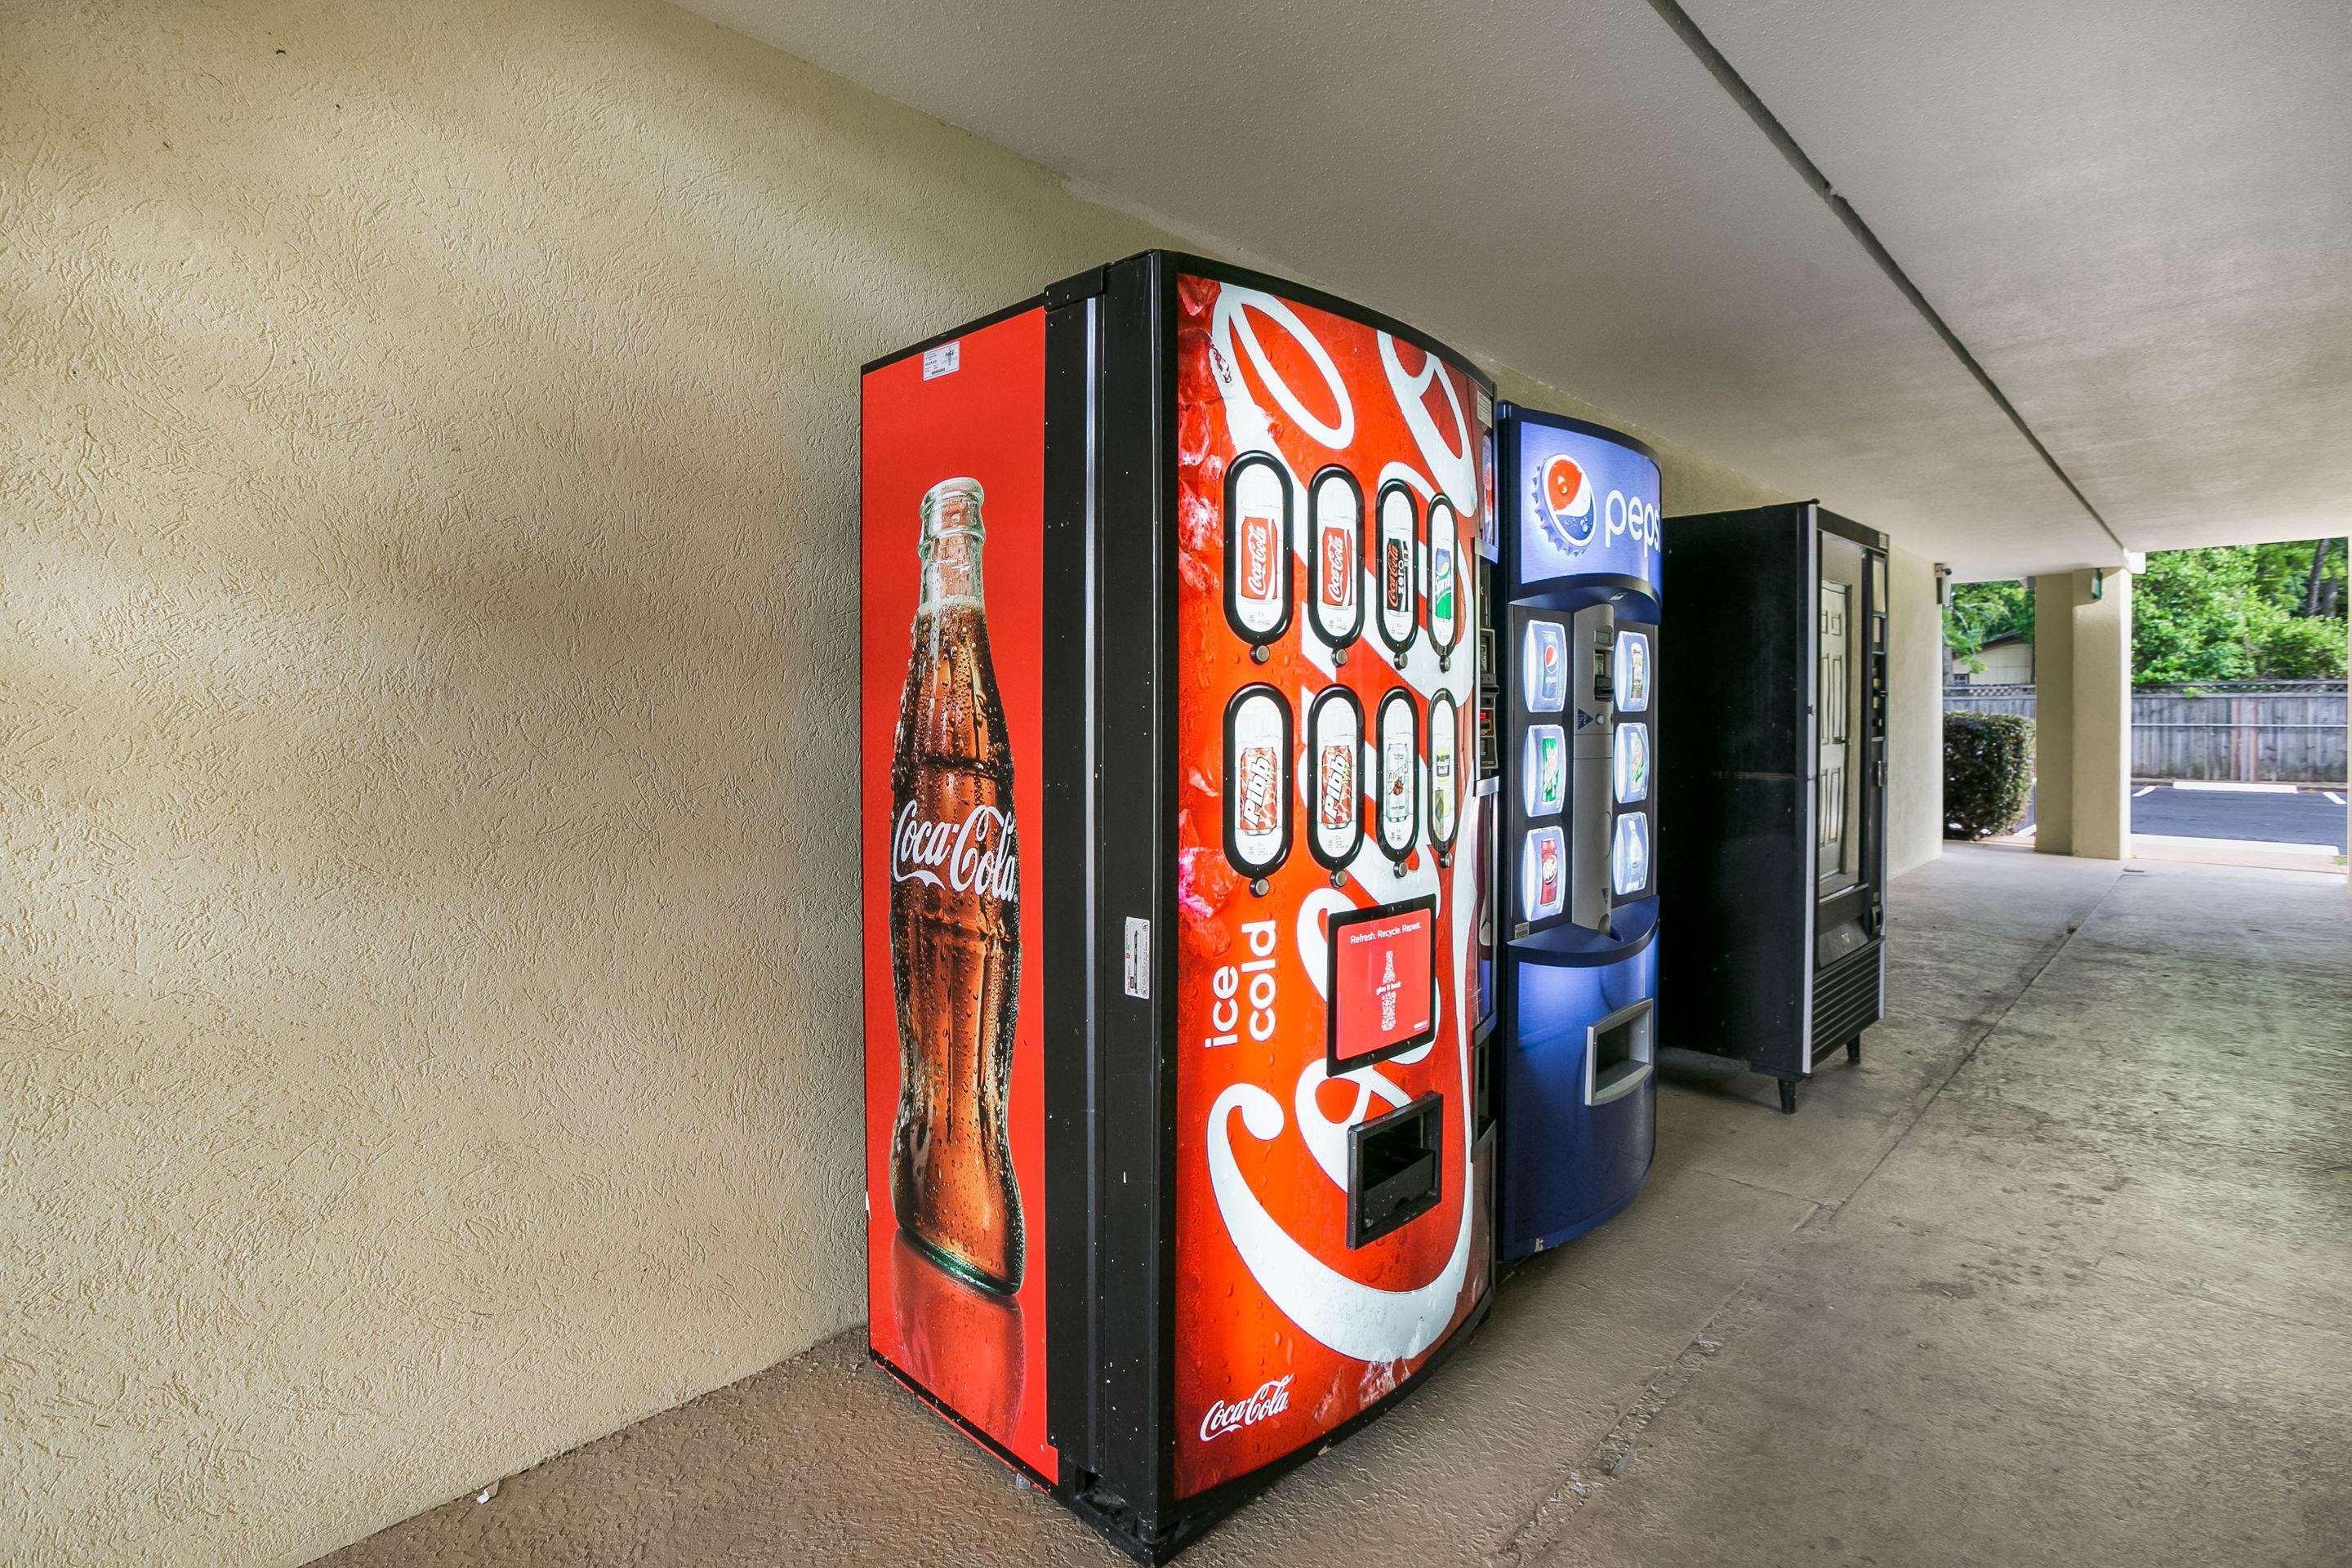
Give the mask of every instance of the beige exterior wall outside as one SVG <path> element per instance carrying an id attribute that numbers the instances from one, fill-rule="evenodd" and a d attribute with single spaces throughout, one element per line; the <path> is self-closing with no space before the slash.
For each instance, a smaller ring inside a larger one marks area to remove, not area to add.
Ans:
<path id="1" fill-rule="evenodd" d="M 1896 876 L 1939 855 L 1943 840 L 1942 626 L 1933 563 L 1897 545 L 1890 551 L 1889 573 L 1888 873 Z"/>
<path id="2" fill-rule="evenodd" d="M 2019 642 L 1984 647 L 1975 658 L 1983 668 L 1968 674 L 1970 683 L 1979 686 L 2000 683 L 2031 684 L 2033 679 L 2033 646 L 2030 643 Z"/>
<path id="3" fill-rule="evenodd" d="M 2104 574 L 2099 597 L 2091 597 L 2093 573 L 2074 573 L 2076 598 L 2074 637 L 2073 820 L 2074 855 L 2119 860 L 2130 855 L 2131 643 L 2132 575 L 2118 569 Z"/>
<path id="4" fill-rule="evenodd" d="M 2120 570 L 2105 573 L 2100 598 L 2092 597 L 2094 573 L 2083 571 L 2033 578 L 2037 654 L 2034 847 L 2039 852 L 2118 859 L 2129 856 L 2130 642 L 2132 577 Z"/>
<path id="5" fill-rule="evenodd" d="M 13 1314 L 0 1368 L 0 1562 L 291 1563 L 785 1356 L 861 1316 L 856 930 L 842 914 L 859 850 L 852 775 L 856 366 L 867 358 L 1161 237 L 1003 152 L 652 0 L 315 7 L 173 0 L 0 11 L 0 497 L 7 523 L 0 826 L 15 960 L 0 976 L 0 1257 Z M 1897 557 L 1897 688 L 1937 711 L 1921 661 L 1933 595 L 1923 562 Z M 1668 507 L 1685 510 L 1780 500 L 1726 469 L 1666 450 Z M 1923 788 L 1935 728 L 1896 702 L 1897 777 Z M 1506 377 L 1506 394 L 1613 421 L 1550 390 Z M 1897 833 L 1898 864 L 1933 846 L 1914 821 Z"/>
<path id="6" fill-rule="evenodd" d="M 2034 847 L 2039 853 L 2073 854 L 2075 689 L 2074 588 L 2073 574 L 2059 574 L 2032 578 L 2035 617 L 2037 664 L 2035 727 Z"/>

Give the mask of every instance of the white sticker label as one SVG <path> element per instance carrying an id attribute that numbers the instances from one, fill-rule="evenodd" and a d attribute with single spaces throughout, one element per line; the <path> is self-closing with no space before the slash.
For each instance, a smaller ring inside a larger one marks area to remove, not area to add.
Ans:
<path id="1" fill-rule="evenodd" d="M 1491 396 L 1483 389 L 1477 389 L 1475 402 L 1477 422 L 1482 425 L 1491 425 L 1493 421 L 1493 404 Z"/>
<path id="2" fill-rule="evenodd" d="M 924 351 L 922 363 L 922 379 L 927 381 L 954 373 L 960 369 L 960 339 Z"/>
<path id="3" fill-rule="evenodd" d="M 1150 995 L 1150 925 L 1148 920 L 1129 916 L 1125 922 L 1124 952 L 1124 987 L 1127 996 L 1148 1000 Z"/>

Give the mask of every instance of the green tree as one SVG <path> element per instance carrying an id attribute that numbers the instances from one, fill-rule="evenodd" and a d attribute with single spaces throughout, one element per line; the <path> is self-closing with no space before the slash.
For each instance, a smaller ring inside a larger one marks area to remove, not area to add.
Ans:
<path id="1" fill-rule="evenodd" d="M 2246 679 L 2342 679 L 2346 670 L 2346 620 L 2334 611 L 2344 603 L 2342 540 L 2194 549 L 2150 553 L 2146 573 L 2133 587 L 2134 680 L 2144 684 Z"/>
<path id="2" fill-rule="evenodd" d="M 1988 640 L 2014 633 L 2031 641 L 2033 631 L 2033 603 L 2030 586 L 2021 581 L 2011 580 L 1955 584 L 1945 617 L 1945 642 L 1971 674 L 1980 673 L 1985 667 L 1978 656 Z"/>

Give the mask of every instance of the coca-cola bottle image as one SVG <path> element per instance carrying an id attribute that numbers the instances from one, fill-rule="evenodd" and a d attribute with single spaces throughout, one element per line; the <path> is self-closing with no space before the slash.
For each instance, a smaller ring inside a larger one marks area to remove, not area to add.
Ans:
<path id="1" fill-rule="evenodd" d="M 990 650 L 982 576 L 982 487 L 960 477 L 935 484 L 920 503 L 920 593 L 892 762 L 890 939 L 902 1080 L 891 1150 L 892 1204 L 900 1230 L 918 1249 L 952 1272 L 993 1291 L 1016 1291 L 1024 1271 L 1024 1224 L 1008 1139 L 1008 1097 L 1014 1048 L 1021 955 L 1012 752 Z"/>

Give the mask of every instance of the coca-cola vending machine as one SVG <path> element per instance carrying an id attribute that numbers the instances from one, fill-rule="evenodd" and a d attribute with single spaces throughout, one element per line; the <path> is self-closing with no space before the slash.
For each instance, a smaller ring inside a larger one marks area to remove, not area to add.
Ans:
<path id="1" fill-rule="evenodd" d="M 1493 1275 L 1493 1138 L 1486 1106 L 1496 744 L 1491 681 L 1492 391 L 1480 373 L 1433 340 L 1337 299 L 1192 257 L 1153 252 L 1087 272 L 1016 307 L 867 365 L 863 384 L 862 752 L 870 1350 L 886 1369 L 1132 1554 L 1162 1559 L 1287 1468 L 1372 1418 L 1424 1378 L 1486 1312 Z"/>

